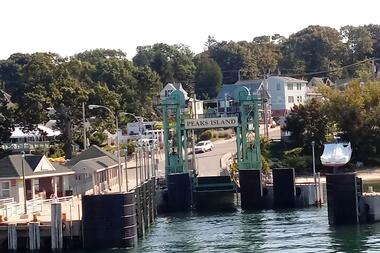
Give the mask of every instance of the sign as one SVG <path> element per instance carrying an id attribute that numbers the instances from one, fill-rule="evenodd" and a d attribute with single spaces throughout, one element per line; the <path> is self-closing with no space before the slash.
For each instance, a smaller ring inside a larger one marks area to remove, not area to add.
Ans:
<path id="1" fill-rule="evenodd" d="M 218 118 L 212 118 L 192 119 L 185 119 L 185 129 L 196 129 L 215 128 L 224 128 L 237 127 L 238 125 L 238 121 L 237 117 L 222 117 Z"/>

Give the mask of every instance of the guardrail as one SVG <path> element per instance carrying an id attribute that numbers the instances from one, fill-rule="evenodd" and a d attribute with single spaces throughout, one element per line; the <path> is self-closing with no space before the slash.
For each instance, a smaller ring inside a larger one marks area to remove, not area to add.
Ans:
<path id="1" fill-rule="evenodd" d="M 44 205 L 47 205 L 56 202 L 62 203 L 70 201 L 73 203 L 73 196 L 69 196 L 67 197 L 56 198 L 50 199 L 45 199 L 45 200 L 40 197 L 31 200 L 27 200 L 26 203 L 26 213 L 28 214 L 32 213 L 41 212 L 44 210 Z M 14 202 L 10 203 L 5 203 L 3 207 L 1 208 L 0 209 L 0 214 L 4 217 L 11 217 L 25 213 L 25 208 L 24 203 L 19 203 Z"/>
<path id="2" fill-rule="evenodd" d="M 6 204 L 15 203 L 14 198 L 3 198 L 5 199 L 0 199 L 0 209 L 4 207 Z"/>

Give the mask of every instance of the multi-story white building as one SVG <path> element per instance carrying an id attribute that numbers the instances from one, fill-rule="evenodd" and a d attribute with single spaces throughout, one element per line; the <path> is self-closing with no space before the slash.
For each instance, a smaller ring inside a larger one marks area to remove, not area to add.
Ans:
<path id="1" fill-rule="evenodd" d="M 302 80 L 289 77 L 274 76 L 270 76 L 267 80 L 267 90 L 271 97 L 271 101 L 272 117 L 278 117 L 285 116 L 290 110 L 293 106 L 304 103 L 306 99 L 307 87 L 307 81 Z"/>

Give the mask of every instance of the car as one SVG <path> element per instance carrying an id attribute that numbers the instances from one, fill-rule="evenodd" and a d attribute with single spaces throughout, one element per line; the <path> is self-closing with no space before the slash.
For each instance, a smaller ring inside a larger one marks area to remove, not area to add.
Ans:
<path id="1" fill-rule="evenodd" d="M 207 141 L 201 141 L 196 144 L 194 149 L 196 153 L 199 152 L 205 152 L 210 151 L 214 148 L 214 144 L 209 140 L 205 140 Z"/>

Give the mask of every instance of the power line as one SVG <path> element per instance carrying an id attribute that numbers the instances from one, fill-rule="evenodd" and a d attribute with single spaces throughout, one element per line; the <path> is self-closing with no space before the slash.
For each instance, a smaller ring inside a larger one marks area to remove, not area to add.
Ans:
<path id="1" fill-rule="evenodd" d="M 332 72 L 334 72 L 347 68 L 358 65 L 371 61 L 375 61 L 380 59 L 380 58 L 369 58 L 371 59 L 367 59 L 354 63 L 340 67 L 331 70 L 323 71 L 309 72 L 305 73 L 295 74 L 287 74 L 287 76 L 308 76 L 315 75 L 324 74 Z"/>

